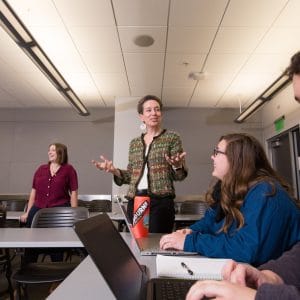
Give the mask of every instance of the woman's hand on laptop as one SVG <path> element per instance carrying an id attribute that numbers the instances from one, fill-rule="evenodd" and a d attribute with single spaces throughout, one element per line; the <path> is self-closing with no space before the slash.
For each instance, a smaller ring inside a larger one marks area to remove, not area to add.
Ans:
<path id="1" fill-rule="evenodd" d="M 182 229 L 181 231 L 177 231 L 170 234 L 164 235 L 160 240 L 160 248 L 164 250 L 171 249 L 183 250 L 185 238 L 187 234 Z"/>
<path id="2" fill-rule="evenodd" d="M 193 231 L 189 228 L 186 228 L 182 229 L 176 230 L 176 232 L 180 232 L 184 234 L 191 234 L 192 232 Z"/>

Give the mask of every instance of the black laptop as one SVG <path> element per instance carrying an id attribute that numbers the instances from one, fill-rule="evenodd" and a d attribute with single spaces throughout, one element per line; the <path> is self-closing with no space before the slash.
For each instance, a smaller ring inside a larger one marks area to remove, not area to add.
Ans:
<path id="1" fill-rule="evenodd" d="M 105 214 L 99 214 L 99 215 L 80 221 L 75 224 L 75 230 L 90 256 L 98 269 L 106 281 L 116 299 L 128 299 L 132 300 L 145 299 L 153 300 L 170 299 L 184 299 L 189 287 L 196 281 L 192 280 L 158 278 L 149 280 L 146 267 L 140 265 L 137 260 L 109 217 Z M 167 285 L 167 292 L 163 289 Z"/>

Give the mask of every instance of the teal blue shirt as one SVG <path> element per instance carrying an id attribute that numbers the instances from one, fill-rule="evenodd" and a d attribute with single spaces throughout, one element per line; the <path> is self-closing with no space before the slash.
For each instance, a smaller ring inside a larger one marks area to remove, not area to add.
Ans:
<path id="1" fill-rule="evenodd" d="M 204 217 L 190 227 L 194 231 L 185 237 L 184 248 L 185 251 L 195 251 L 202 255 L 209 257 L 222 258 L 230 258 L 240 262 L 246 262 L 255 265 L 259 265 L 271 259 L 275 259 L 281 255 L 284 251 L 290 249 L 296 242 L 300 240 L 300 211 L 285 190 L 277 183 L 275 195 L 270 196 L 272 186 L 266 182 L 260 182 L 251 188 L 246 195 L 241 209 L 245 222 L 244 226 L 238 230 L 235 221 L 226 233 L 219 231 L 223 224 L 224 219 L 219 222 L 215 221 L 216 213 L 216 209 L 212 208 L 208 209 Z"/>

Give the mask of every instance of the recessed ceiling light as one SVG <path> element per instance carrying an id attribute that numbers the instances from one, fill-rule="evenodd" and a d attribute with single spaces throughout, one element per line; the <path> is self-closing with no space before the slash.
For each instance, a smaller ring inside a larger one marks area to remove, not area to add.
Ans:
<path id="1" fill-rule="evenodd" d="M 147 47 L 151 46 L 154 42 L 154 40 L 151 36 L 147 35 L 141 35 L 137 36 L 134 40 L 134 42 L 137 46 L 142 47 Z"/>

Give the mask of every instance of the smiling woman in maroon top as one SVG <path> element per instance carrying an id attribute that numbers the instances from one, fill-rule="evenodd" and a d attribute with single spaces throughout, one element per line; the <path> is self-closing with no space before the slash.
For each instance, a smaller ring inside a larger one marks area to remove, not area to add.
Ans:
<path id="1" fill-rule="evenodd" d="M 67 148 L 65 145 L 58 143 L 54 143 L 49 146 L 48 155 L 49 160 L 48 164 L 41 165 L 36 171 L 34 175 L 33 182 L 26 213 L 21 216 L 21 221 L 26 222 L 28 227 L 30 227 L 33 218 L 36 212 L 41 208 L 61 206 L 70 206 L 75 207 L 77 206 L 78 182 L 76 170 L 74 169 L 72 165 L 68 164 L 68 157 Z"/>

